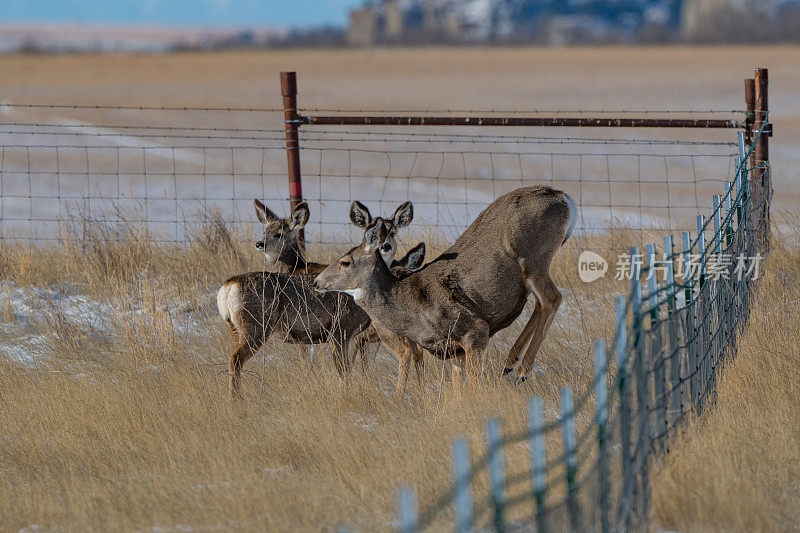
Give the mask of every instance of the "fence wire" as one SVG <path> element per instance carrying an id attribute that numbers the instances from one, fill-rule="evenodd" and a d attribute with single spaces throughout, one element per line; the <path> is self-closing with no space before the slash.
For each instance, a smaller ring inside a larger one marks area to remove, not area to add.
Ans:
<path id="1" fill-rule="evenodd" d="M 361 237 L 347 219 L 351 201 L 360 200 L 376 213 L 390 214 L 399 203 L 410 199 L 426 237 L 451 242 L 499 195 L 525 185 L 544 184 L 566 191 L 581 208 L 576 237 L 622 228 L 638 231 L 641 236 L 697 229 L 695 218 L 713 195 L 720 195 L 720 202 L 699 227 L 700 233 L 714 232 L 708 241 L 696 234 L 661 254 L 674 267 L 674 279 L 662 279 L 653 287 L 647 278 L 657 267 L 648 261 L 632 272 L 632 292 L 622 301 L 616 333 L 595 381 L 609 387 L 605 422 L 584 425 L 569 448 L 550 455 L 540 468 L 515 474 L 504 481 L 504 497 L 480 498 L 473 511 L 474 528 L 515 527 L 538 530 L 633 528 L 646 522 L 649 510 L 648 470 L 654 453 L 665 446 L 686 414 L 700 412 L 713 398 L 719 373 L 748 314 L 753 277 L 735 277 L 733 264 L 686 280 L 676 273 L 688 256 L 697 256 L 703 268 L 720 264 L 722 255 L 753 257 L 765 251 L 770 202 L 769 169 L 750 164 L 754 143 L 736 166 L 737 145 L 724 133 L 711 140 L 706 130 L 701 140 L 686 132 L 662 138 L 614 135 L 592 136 L 566 128 L 551 135 L 473 133 L 468 128 L 384 129 L 306 128 L 300 132 L 302 190 L 313 214 L 305 235 L 311 245 L 350 245 Z M 37 243 L 59 242 L 65 225 L 77 220 L 140 227 L 155 241 L 177 246 L 188 241 L 194 227 L 217 213 L 247 236 L 260 234 L 251 201 L 257 197 L 279 214 L 287 214 L 289 196 L 282 110 L 264 108 L 1 104 L 0 129 L 0 238 Z M 570 410 L 534 431 L 505 437 L 493 454 L 562 430 L 565 421 L 578 416 L 595 419 L 596 389 L 581 392 Z M 427 527 L 449 512 L 457 485 L 419 515 L 416 526 Z M 489 453 L 471 464 L 469 481 L 492 462 Z M 507 511 L 522 508 L 530 515 L 511 525 L 504 522 Z M 545 476 L 545 490 L 526 486 L 535 475 Z"/>
<path id="2" fill-rule="evenodd" d="M 715 140 L 683 133 L 658 139 L 606 131 L 594 136 L 568 128 L 553 135 L 531 135 L 529 129 L 475 132 L 467 128 L 434 128 L 419 129 L 308 127 L 300 132 L 303 195 L 313 213 L 305 235 L 311 246 L 350 244 L 357 236 L 346 215 L 353 200 L 363 201 L 373 212 L 390 213 L 400 201 L 413 200 L 417 220 L 425 229 L 424 234 L 449 243 L 497 196 L 520 186 L 542 183 L 567 191 L 582 208 L 577 234 L 590 234 L 620 227 L 642 231 L 680 230 L 709 194 L 721 192 L 723 177 L 732 168 L 735 145 L 722 136 Z M 282 112 L 269 108 L 58 105 L 6 103 L 0 121 L 0 218 L 1 238 L 46 243 L 61 240 L 64 225 L 78 219 L 139 227 L 159 242 L 176 246 L 186 242 L 196 225 L 217 212 L 244 235 L 257 236 L 259 229 L 252 208 L 252 198 L 259 198 L 280 214 L 286 214 L 289 197 Z"/>
<path id="3" fill-rule="evenodd" d="M 723 259 L 732 257 L 759 261 L 768 251 L 769 208 L 772 196 L 769 166 L 753 160 L 755 145 L 767 126 L 766 119 L 748 149 L 740 140 L 740 155 L 723 194 L 716 197 L 709 217 L 699 217 L 694 239 L 688 231 L 676 247 L 668 236 L 660 252 L 655 244 L 645 247 L 643 261 L 630 263 L 631 293 L 618 297 L 616 330 L 607 353 L 604 341 L 597 341 L 594 383 L 573 404 L 571 390 L 562 391 L 569 399 L 556 419 L 543 424 L 540 412 L 538 425 L 526 432 L 506 436 L 482 456 L 460 470 L 469 470 L 469 476 L 457 478 L 452 489 L 412 519 L 413 529 L 424 529 L 438 522 L 454 503 L 454 494 L 470 490 L 471 483 L 482 469 L 488 469 L 490 478 L 500 478 L 501 491 L 477 498 L 473 510 L 454 506 L 457 531 L 484 530 L 634 530 L 650 527 L 650 468 L 655 455 L 665 449 L 688 414 L 699 414 L 715 401 L 716 386 L 726 360 L 735 354 L 736 338 L 749 317 L 751 296 L 759 272 L 740 271 L 739 264 Z M 508 454 L 520 443 L 528 441 L 531 467 L 506 478 L 492 456 Z M 563 445 L 555 459 L 544 462 L 546 436 L 563 431 Z M 593 420 L 575 436 L 574 419 L 579 415 Z M 509 520 L 509 515 L 517 508 L 533 509 L 531 513 Z M 631 258 L 641 251 L 632 247 Z M 530 405 L 542 405 L 537 398 Z"/>

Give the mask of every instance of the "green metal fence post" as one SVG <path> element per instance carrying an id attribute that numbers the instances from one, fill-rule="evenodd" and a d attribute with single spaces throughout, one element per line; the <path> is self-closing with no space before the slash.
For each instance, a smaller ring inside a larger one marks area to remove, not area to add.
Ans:
<path id="1" fill-rule="evenodd" d="M 574 404 L 572 390 L 568 387 L 563 387 L 561 391 L 561 416 L 562 436 L 564 444 L 564 453 L 567 489 L 567 505 L 569 513 L 570 527 L 571 531 L 581 531 L 580 505 L 577 498 L 577 459 Z"/>
<path id="2" fill-rule="evenodd" d="M 699 264 L 699 282 L 698 287 L 701 291 L 705 282 L 706 258 L 706 240 L 704 231 L 705 221 L 704 215 L 699 214 L 697 218 L 698 246 Z"/>
<path id="3" fill-rule="evenodd" d="M 673 239 L 671 235 L 665 235 L 664 240 L 665 253 L 669 259 L 667 263 L 666 280 L 669 295 L 668 304 L 669 365 L 669 389 L 668 410 L 665 414 L 665 423 L 671 428 L 681 409 L 681 358 L 682 350 L 678 340 L 678 321 L 680 317 L 676 316 L 677 310 L 676 301 L 676 285 L 674 273 L 674 254 Z M 668 416 L 671 411 L 672 419 Z"/>
<path id="4" fill-rule="evenodd" d="M 471 469 L 469 445 L 466 439 L 462 437 L 457 437 L 453 442 L 454 501 L 456 516 L 456 531 L 459 533 L 468 533 L 472 531 L 473 527 L 473 514 L 471 480 Z"/>
<path id="5" fill-rule="evenodd" d="M 397 499 L 397 507 L 399 530 L 400 533 L 417 533 L 419 529 L 417 498 L 414 489 L 408 486 L 404 486 L 399 489 Z"/>
<path id="6" fill-rule="evenodd" d="M 648 273 L 647 278 L 649 295 L 648 300 L 650 327 L 654 328 L 659 318 L 659 304 L 658 283 L 656 265 L 656 253 L 655 244 L 647 244 L 645 247 L 647 259 Z"/>
<path id="7" fill-rule="evenodd" d="M 502 533 L 505 529 L 504 506 L 505 508 L 505 478 L 503 462 L 502 437 L 501 425 L 499 420 L 495 418 L 490 418 L 487 423 L 487 438 L 490 491 L 494 510 L 494 523 L 495 531 Z"/>
<path id="8" fill-rule="evenodd" d="M 667 308 L 668 316 L 670 316 L 676 311 L 676 304 L 675 299 L 676 289 L 674 279 L 674 251 L 672 235 L 665 235 L 664 240 L 665 272 L 665 282 L 667 289 Z"/>
<path id="9" fill-rule="evenodd" d="M 543 404 L 541 399 L 534 397 L 529 400 L 528 406 L 529 414 L 529 429 L 531 436 L 530 449 L 531 475 L 531 483 L 535 504 L 535 511 L 538 533 L 543 533 L 547 530 L 546 525 L 546 515 L 545 498 L 547 486 L 546 455 L 546 449 L 544 437 L 544 427 Z"/>
<path id="10" fill-rule="evenodd" d="M 604 340 L 596 340 L 595 345 L 594 378 L 595 382 L 595 399 L 598 447 L 598 488 L 597 501 L 599 505 L 601 526 L 603 533 L 608 533 L 610 529 L 609 516 L 609 494 L 610 490 L 607 453 L 607 430 L 606 426 L 608 417 L 607 392 L 607 377 L 608 365 L 605 342 Z"/>
<path id="11" fill-rule="evenodd" d="M 691 256 L 691 236 L 689 231 L 682 232 L 683 254 L 683 282 L 685 287 L 684 292 L 685 299 L 684 306 L 687 306 L 693 300 L 693 284 L 691 268 L 692 261 Z"/>
<path id="12" fill-rule="evenodd" d="M 616 337 L 615 342 L 617 371 L 619 375 L 618 383 L 620 399 L 620 424 L 619 428 L 620 433 L 622 485 L 616 513 L 616 521 L 618 529 L 625 529 L 628 523 L 629 500 L 632 492 L 632 475 L 633 467 L 631 457 L 630 421 L 631 411 L 628 378 L 628 356 L 627 335 L 628 327 L 626 321 L 626 298 L 618 295 L 615 300 L 616 330 Z"/>
<path id="13" fill-rule="evenodd" d="M 725 223 L 725 244 L 726 248 L 731 246 L 732 241 L 733 232 L 732 227 L 732 218 L 731 214 L 732 208 L 732 196 L 734 193 L 733 183 L 729 182 L 725 182 L 723 189 L 724 191 L 724 204 L 723 219 Z"/>

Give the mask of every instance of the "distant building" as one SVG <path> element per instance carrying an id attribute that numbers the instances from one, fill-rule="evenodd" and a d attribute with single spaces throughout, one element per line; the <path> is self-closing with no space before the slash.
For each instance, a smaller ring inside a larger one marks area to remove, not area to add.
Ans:
<path id="1" fill-rule="evenodd" d="M 434 42 L 465 43 L 506 42 L 544 42 L 557 43 L 586 42 L 607 42 L 640 40 L 648 35 L 675 35 L 679 29 L 682 0 L 380 0 L 365 3 L 361 8 L 351 11 L 347 39 L 348 43 L 355 46 Z"/>
<path id="2" fill-rule="evenodd" d="M 685 40 L 701 42 L 748 42 L 797 41 L 800 36 L 800 0 L 685 0 L 682 13 L 682 35 Z"/>

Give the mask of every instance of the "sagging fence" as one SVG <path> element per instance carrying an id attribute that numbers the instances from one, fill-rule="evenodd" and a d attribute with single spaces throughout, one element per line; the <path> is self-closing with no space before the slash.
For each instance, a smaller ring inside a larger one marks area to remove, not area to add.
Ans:
<path id="1" fill-rule="evenodd" d="M 560 415 L 546 422 L 539 397 L 529 401 L 529 429 L 522 433 L 502 436 L 499 419 L 487 421 L 485 454 L 475 461 L 470 461 L 468 440 L 458 437 L 453 443 L 453 489 L 419 512 L 413 487 L 401 487 L 398 496 L 398 529 L 408 533 L 426 528 L 448 513 L 458 530 L 612 531 L 646 528 L 650 522 L 650 477 L 653 460 L 666 450 L 688 413 L 700 414 L 713 401 L 726 359 L 735 355 L 737 334 L 747 321 L 754 287 L 764 253 L 768 253 L 769 213 L 772 192 L 768 156 L 768 114 L 766 108 L 766 71 L 756 71 L 757 109 L 753 132 L 739 132 L 736 166 L 721 195 L 713 195 L 709 215 L 698 214 L 696 234 L 684 231 L 679 244 L 666 234 L 660 255 L 656 243 L 630 249 L 630 293 L 616 298 L 616 328 L 609 347 L 605 339 L 595 341 L 593 386 L 575 398 L 570 387 L 561 390 Z M 506 478 L 503 455 L 518 445 L 526 445 L 530 467 Z M 471 485 L 482 470 L 488 471 L 489 494 L 475 499 Z M 577 417 L 591 419 L 579 433 L 575 432 Z M 552 459 L 553 443 L 560 432 L 561 443 Z"/>
<path id="2" fill-rule="evenodd" d="M 192 228 L 216 213 L 248 235 L 257 235 L 251 200 L 257 196 L 271 206 L 309 201 L 313 218 L 306 235 L 309 245 L 350 245 L 359 238 L 345 218 L 350 203 L 357 199 L 383 214 L 403 200 L 413 200 L 418 218 L 443 241 L 453 240 L 495 197 L 524 185 L 545 183 L 566 191 L 577 201 L 581 214 L 576 233 L 585 235 L 620 227 L 667 235 L 661 262 L 654 246 L 631 250 L 631 294 L 617 301 L 617 328 L 609 351 L 597 344 L 595 387 L 577 395 L 563 391 L 561 416 L 546 423 L 541 402 L 531 399 L 529 432 L 502 437 L 498 421 L 488 422 L 488 454 L 470 463 L 466 440 L 454 442 L 454 489 L 417 514 L 412 490 L 401 490 L 399 525 L 410 532 L 452 515 L 461 532 L 485 526 L 502 531 L 514 525 L 542 530 L 624 528 L 648 521 L 648 474 L 654 453 L 665 446 L 687 413 L 700 411 L 713 396 L 717 375 L 749 310 L 753 276 L 730 277 L 753 266 L 735 262 L 767 251 L 770 196 L 766 70 L 757 70 L 756 80 L 746 80 L 743 119 L 711 118 L 717 111 L 678 112 L 699 118 L 671 118 L 675 111 L 652 112 L 660 118 L 636 118 L 630 109 L 613 118 L 542 116 L 543 112 L 491 112 L 442 117 L 460 110 L 378 114 L 367 109 L 344 112 L 298 108 L 296 79 L 289 72 L 282 75 L 283 108 L 91 106 L 5 103 L 0 138 L 0 237 L 41 243 L 61 240 L 65 225 L 91 223 L 138 227 L 166 245 L 179 245 L 191 240 Z M 504 450 L 530 442 L 530 470 L 508 478 L 502 475 Z M 469 482 L 488 466 L 491 493 L 474 504 Z M 708 217 L 695 218 L 713 197 L 714 210 Z M 548 135 L 530 136 L 530 127 L 549 127 Z M 562 434 L 563 450 L 551 452 L 557 434 Z M 511 134 L 486 134 L 489 128 L 511 128 Z M 619 130 L 647 131 L 648 135 L 620 135 Z M 529 510 L 529 519 L 517 518 L 520 507 Z M 681 238 L 673 243 L 672 233 L 686 229 Z M 684 133 L 702 131 L 702 140 Z M 718 259 L 725 256 L 737 258 L 732 264 Z M 601 114 L 580 109 L 575 115 Z M 742 129 L 739 140 L 729 134 Z"/>

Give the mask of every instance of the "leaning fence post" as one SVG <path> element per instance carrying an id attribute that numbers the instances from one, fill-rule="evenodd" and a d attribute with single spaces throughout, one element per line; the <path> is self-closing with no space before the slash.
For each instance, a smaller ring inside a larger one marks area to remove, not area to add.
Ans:
<path id="1" fill-rule="evenodd" d="M 545 495 L 547 487 L 546 456 L 546 449 L 544 437 L 544 427 L 543 404 L 541 399 L 534 397 L 529 400 L 528 406 L 529 414 L 529 428 L 531 436 L 531 450 L 530 454 L 531 468 L 531 483 L 534 496 L 537 527 L 538 533 L 544 533 L 546 529 L 546 520 Z"/>
<path id="2" fill-rule="evenodd" d="M 719 195 L 713 195 L 714 231 L 714 253 L 718 255 L 721 254 L 722 249 L 721 228 L 721 200 Z"/>
<path id="3" fill-rule="evenodd" d="M 671 235 L 665 235 L 664 240 L 665 253 L 669 258 L 667 263 L 666 280 L 669 296 L 668 315 L 669 355 L 668 359 L 670 364 L 669 381 L 669 392 L 668 409 L 665 413 L 665 423 L 669 429 L 672 425 L 669 415 L 671 411 L 672 417 L 677 420 L 676 413 L 680 413 L 681 405 L 680 371 L 681 365 L 681 348 L 678 343 L 678 321 L 680 317 L 676 316 L 677 308 L 675 300 L 676 286 L 674 271 L 674 256 L 673 239 Z"/>
<path id="4" fill-rule="evenodd" d="M 626 513 L 629 508 L 627 502 L 632 489 L 631 480 L 631 474 L 632 470 L 630 444 L 630 423 L 631 409 L 628 391 L 627 367 L 628 363 L 626 310 L 627 303 L 623 296 L 617 296 L 615 300 L 616 320 L 616 337 L 615 341 L 617 370 L 619 375 L 618 383 L 620 398 L 620 434 L 621 456 L 622 486 L 617 511 L 617 525 L 619 529 L 624 529 L 628 522 Z"/>
<path id="5" fill-rule="evenodd" d="M 684 293 L 685 299 L 684 305 L 687 307 L 692 300 L 693 296 L 692 267 L 691 248 L 691 238 L 689 230 L 682 232 L 683 254 L 683 280 L 685 287 Z"/>
<path id="6" fill-rule="evenodd" d="M 706 259 L 706 240 L 704 231 L 705 223 L 704 215 L 701 214 L 697 216 L 698 247 L 699 263 L 699 289 L 702 290 L 705 281 Z"/>
<path id="7" fill-rule="evenodd" d="M 719 263 L 721 259 L 722 249 L 722 230 L 723 232 L 721 215 L 722 205 L 719 195 L 713 195 L 714 232 L 715 263 L 714 268 L 715 272 L 714 277 L 718 280 Z M 719 294 L 718 301 L 721 302 L 724 298 L 724 291 L 722 283 L 715 283 L 715 287 Z"/>
<path id="8" fill-rule="evenodd" d="M 494 510 L 494 527 L 497 532 L 505 531 L 504 512 L 505 501 L 504 492 L 505 478 L 503 465 L 502 436 L 500 421 L 495 418 L 490 418 L 487 423 L 487 438 L 490 491 Z"/>
<path id="9" fill-rule="evenodd" d="M 654 328 L 659 316 L 659 304 L 658 283 L 656 267 L 656 257 L 655 244 L 648 244 L 645 246 L 648 264 L 648 274 L 647 278 L 649 295 L 648 300 L 650 326 Z"/>
<path id="10" fill-rule="evenodd" d="M 748 197 L 748 188 L 744 186 L 748 170 L 747 151 L 747 147 L 745 141 L 745 132 L 738 132 L 738 149 L 740 161 L 739 174 L 739 187 L 741 187 L 743 200 Z"/>
<path id="11" fill-rule="evenodd" d="M 453 443 L 453 462 L 454 484 L 455 489 L 454 496 L 454 500 L 456 515 L 456 531 L 459 533 L 467 533 L 472 531 L 473 525 L 473 516 L 471 482 L 471 468 L 468 442 L 462 437 L 457 437 Z"/>
<path id="12" fill-rule="evenodd" d="M 610 493 L 607 452 L 607 421 L 608 417 L 607 394 L 607 371 L 608 367 L 605 340 L 596 340 L 595 345 L 594 378 L 595 382 L 595 399 L 598 446 L 598 500 L 601 516 L 601 524 L 603 533 L 610 531 L 609 514 L 609 491 Z"/>
<path id="13" fill-rule="evenodd" d="M 732 196 L 734 193 L 734 184 L 730 182 L 725 182 L 723 189 L 724 191 L 724 209 L 725 235 L 725 244 L 726 248 L 731 246 L 732 240 L 733 232 L 732 229 L 732 218 L 731 214 L 732 208 Z"/>
<path id="14" fill-rule="evenodd" d="M 667 289 L 667 306 L 668 316 L 670 316 L 676 311 L 674 272 L 674 252 L 672 235 L 665 235 L 664 240 L 665 270 L 665 281 Z"/>
<path id="15" fill-rule="evenodd" d="M 581 531 L 580 507 L 577 498 L 577 457 L 575 427 L 575 416 L 572 390 L 568 387 L 563 387 L 561 391 L 561 413 L 562 436 L 564 444 L 564 452 L 567 488 L 567 505 L 569 513 L 570 527 L 572 531 Z"/>
<path id="16" fill-rule="evenodd" d="M 404 486 L 399 489 L 397 499 L 397 506 L 399 529 L 400 533 L 416 533 L 419 529 L 417 498 L 414 489 L 408 486 Z"/>
<path id="17" fill-rule="evenodd" d="M 296 72 L 281 72 L 280 76 L 284 110 L 284 123 L 287 157 L 288 176 L 290 200 L 290 209 L 292 210 L 302 201 L 302 188 L 300 162 L 299 135 L 300 118 L 298 113 L 297 98 L 297 87 Z M 304 235 L 301 229 L 299 241 L 303 242 Z"/>

